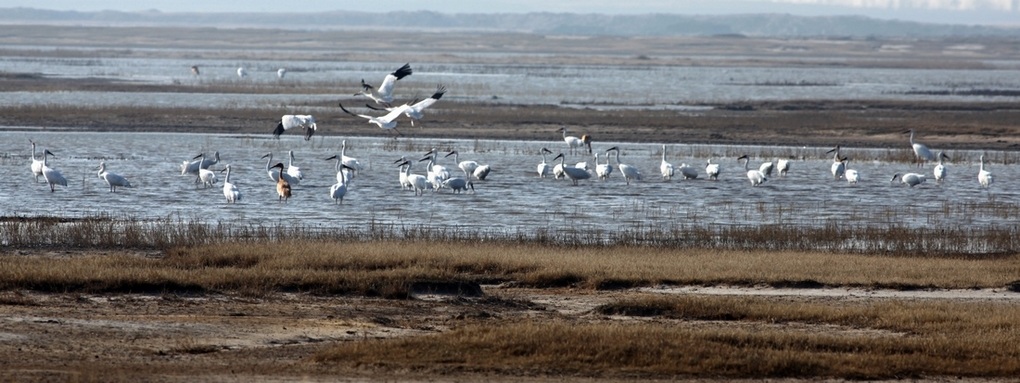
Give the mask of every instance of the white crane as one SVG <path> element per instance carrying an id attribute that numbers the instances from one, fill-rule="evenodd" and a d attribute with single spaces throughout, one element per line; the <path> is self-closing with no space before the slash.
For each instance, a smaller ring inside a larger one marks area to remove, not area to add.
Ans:
<path id="1" fill-rule="evenodd" d="M 299 180 L 303 180 L 303 175 L 299 167 L 293 166 L 294 155 L 292 150 L 289 150 L 288 153 L 289 158 L 288 161 L 288 165 L 286 171 L 293 179 Z"/>
<path id="2" fill-rule="evenodd" d="M 748 178 L 752 186 L 757 186 L 768 180 L 765 174 L 759 170 L 749 168 L 749 158 L 747 155 L 743 155 L 737 158 L 738 162 L 741 160 L 744 160 L 744 167 Z"/>
<path id="3" fill-rule="evenodd" d="M 233 204 L 242 199 L 242 195 L 236 185 L 232 183 L 230 178 L 231 174 L 231 165 L 227 164 L 221 172 L 226 172 L 223 184 L 223 194 L 228 204 Z"/>
<path id="4" fill-rule="evenodd" d="M 559 158 L 562 169 L 567 178 L 570 178 L 575 186 L 578 185 L 578 181 L 588 179 L 592 176 L 587 170 L 577 168 L 564 165 L 565 158 L 563 154 L 561 153 L 554 158 L 554 161 Z"/>
<path id="5" fill-rule="evenodd" d="M 671 180 L 674 174 L 674 169 L 673 165 L 666 161 L 666 146 L 664 143 L 662 146 L 662 153 L 660 165 L 660 170 L 661 176 L 663 180 Z"/>
<path id="6" fill-rule="evenodd" d="M 56 156 L 47 149 L 44 149 L 43 162 L 42 174 L 53 193 L 55 189 L 55 185 L 59 185 L 67 187 L 67 183 L 66 180 L 59 170 L 49 167 L 47 156 L 49 155 Z"/>
<path id="7" fill-rule="evenodd" d="M 335 204 L 342 204 L 344 196 L 345 196 L 348 190 L 348 183 L 347 172 L 344 170 L 354 170 L 343 164 L 341 160 L 336 155 L 330 158 L 337 159 L 336 167 L 338 182 L 330 187 L 329 195 L 333 199 Z"/>
<path id="8" fill-rule="evenodd" d="M 341 150 L 340 154 L 343 164 L 354 170 L 350 178 L 354 178 L 354 175 L 360 175 L 360 173 L 363 169 L 363 165 L 359 161 L 357 158 L 346 156 L 346 140 L 342 140 Z"/>
<path id="9" fill-rule="evenodd" d="M 710 180 L 718 180 L 719 172 L 720 174 L 720 169 L 719 164 L 713 164 L 708 158 L 706 168 L 706 173 Z"/>
<path id="10" fill-rule="evenodd" d="M 543 178 L 549 173 L 550 167 L 547 162 L 546 153 L 551 154 L 552 152 L 546 148 L 541 148 L 540 154 L 542 157 L 542 161 L 537 165 L 537 169 L 538 177 Z"/>
<path id="11" fill-rule="evenodd" d="M 406 177 L 414 192 L 416 196 L 420 196 L 424 194 L 424 191 L 428 188 L 429 182 L 426 177 L 418 174 L 411 173 L 411 164 L 408 160 L 404 160 L 398 165 L 402 167 L 406 166 L 404 171 Z"/>
<path id="12" fill-rule="evenodd" d="M 393 130 L 396 134 L 395 138 L 403 135 L 396 129 L 397 125 L 396 119 L 410 106 L 404 105 L 393 108 L 385 115 L 378 117 L 354 113 L 346 109 L 341 103 L 339 106 L 344 112 L 350 115 L 366 119 L 368 123 L 376 124 L 380 128 L 384 130 Z"/>
<path id="13" fill-rule="evenodd" d="M 398 179 L 402 189 L 411 189 L 413 188 L 402 165 L 399 165 L 399 175 Z M 408 161 L 405 155 L 401 157 L 392 163 L 399 164 Z"/>
<path id="14" fill-rule="evenodd" d="M 857 184 L 859 181 L 859 174 L 857 170 L 853 169 L 849 169 L 849 164 L 850 160 L 848 158 L 844 158 L 847 167 L 844 173 L 845 178 L 849 184 Z"/>
<path id="15" fill-rule="evenodd" d="M 776 166 L 779 173 L 779 176 L 784 177 L 786 176 L 790 168 L 790 163 L 788 159 L 778 159 L 776 162 Z"/>
<path id="16" fill-rule="evenodd" d="M 212 171 L 207 168 L 200 168 L 197 174 L 196 183 L 201 183 L 204 189 L 215 184 L 217 180 L 216 173 Z M 204 153 L 196 157 L 203 163 L 205 162 Z"/>
<path id="17" fill-rule="evenodd" d="M 933 172 L 934 177 L 936 182 L 940 184 L 943 182 L 947 174 L 947 169 L 943 162 L 943 159 L 952 160 L 943 152 L 939 152 L 938 160 L 938 164 L 934 167 Z"/>
<path id="18" fill-rule="evenodd" d="M 561 127 L 560 130 L 562 132 L 563 138 L 568 147 L 570 155 L 576 154 L 576 149 L 584 146 L 584 142 L 580 138 L 573 136 L 568 135 L 566 127 Z"/>
<path id="19" fill-rule="evenodd" d="M 840 146 L 837 145 L 835 148 L 828 151 L 826 153 L 834 153 L 833 160 L 831 167 L 831 172 L 835 180 L 839 180 L 844 177 L 845 169 L 845 164 L 840 156 Z"/>
<path id="20" fill-rule="evenodd" d="M 554 179 L 560 179 L 565 177 L 566 176 L 563 170 L 564 165 L 560 164 L 555 164 L 552 169 L 552 172 L 554 176 Z"/>
<path id="21" fill-rule="evenodd" d="M 930 149 L 924 144 L 914 142 L 914 131 L 915 130 L 911 129 L 904 133 L 909 132 L 910 136 L 909 141 L 912 147 L 918 167 L 922 167 L 925 161 L 932 161 L 936 159 Z"/>
<path id="22" fill-rule="evenodd" d="M 241 77 L 242 79 L 247 77 L 247 70 L 243 67 L 239 67 L 236 72 L 240 79 Z"/>
<path id="23" fill-rule="evenodd" d="M 477 167 L 472 174 L 477 180 L 484 181 L 491 172 L 491 167 L 488 163 Z"/>
<path id="24" fill-rule="evenodd" d="M 765 175 L 767 177 L 771 177 L 772 172 L 775 167 L 775 163 L 772 161 L 768 161 L 770 162 L 765 162 L 760 165 L 759 167 L 759 171 Z"/>
<path id="25" fill-rule="evenodd" d="M 681 165 L 677 168 L 685 180 L 697 179 L 698 173 L 694 167 L 689 165 L 685 163 L 681 163 Z"/>
<path id="26" fill-rule="evenodd" d="M 288 71 L 284 68 L 279 68 L 277 71 L 277 75 L 279 79 L 283 79 L 285 76 L 287 72 Z"/>
<path id="27" fill-rule="evenodd" d="M 609 163 L 610 160 L 608 154 L 606 156 L 606 164 L 599 164 L 599 153 L 594 153 L 595 164 L 595 168 L 596 174 L 599 179 L 603 181 L 607 180 L 613 171 L 613 167 Z"/>
<path id="28" fill-rule="evenodd" d="M 620 152 L 618 147 L 614 146 L 606 150 L 605 152 L 608 156 L 609 151 L 615 151 L 615 158 L 617 163 L 617 167 L 620 171 L 624 177 L 626 182 L 628 185 L 633 180 L 641 180 L 642 177 L 640 171 L 636 168 L 630 165 L 621 163 L 619 158 Z"/>
<path id="29" fill-rule="evenodd" d="M 39 177 L 43 175 L 42 171 L 44 166 L 44 161 L 36 158 L 36 144 L 34 141 L 30 140 L 32 147 L 32 156 L 31 163 L 30 167 L 35 178 L 35 182 L 38 183 Z"/>
<path id="30" fill-rule="evenodd" d="M 447 179 L 451 177 L 451 174 L 445 166 L 437 164 L 437 158 L 438 150 L 435 148 L 433 148 L 425 155 L 431 157 L 431 161 L 429 162 L 428 169 L 429 173 L 435 173 L 438 178 L 442 181 Z"/>
<path id="31" fill-rule="evenodd" d="M 993 177 L 992 173 L 984 168 L 984 156 L 983 153 L 980 157 L 980 165 L 979 169 L 978 178 L 979 182 L 982 187 L 989 188 L 993 181 Z"/>
<path id="32" fill-rule="evenodd" d="M 426 157 L 419 160 L 418 162 L 429 161 L 426 167 L 427 171 L 426 176 L 427 180 L 434 190 L 441 189 L 444 181 L 450 178 L 449 171 L 443 166 L 434 164 L 436 160 L 435 153 L 435 148 L 433 151 L 429 152 Z"/>
<path id="33" fill-rule="evenodd" d="M 266 170 L 269 178 L 275 182 L 279 182 L 279 178 L 282 176 L 289 186 L 293 186 L 299 184 L 301 180 L 296 178 L 290 174 L 286 172 L 278 172 L 274 171 L 271 165 L 273 159 L 272 152 L 270 152 L 260 158 L 267 159 L 266 166 Z"/>
<path id="34" fill-rule="evenodd" d="M 915 186 L 923 183 L 926 181 L 926 177 L 924 175 L 916 173 L 906 173 L 901 175 L 897 172 L 890 181 L 895 181 L 898 177 L 903 184 L 909 185 L 911 188 Z"/>
<path id="35" fill-rule="evenodd" d="M 334 155 L 325 159 L 326 161 L 336 160 L 335 167 L 337 183 L 347 185 L 351 179 L 351 173 L 354 169 L 342 163 L 342 157 L 338 155 Z"/>
<path id="36" fill-rule="evenodd" d="M 472 192 L 475 192 L 472 182 L 460 177 L 454 177 L 444 181 L 444 186 L 449 188 L 455 193 L 466 192 L 469 187 Z"/>
<path id="37" fill-rule="evenodd" d="M 131 188 L 133 187 L 127 179 L 121 175 L 110 172 L 107 171 L 105 162 L 101 161 L 98 168 L 98 177 L 102 179 L 107 183 L 110 188 L 110 192 L 116 192 L 116 187 L 124 187 Z"/>
<path id="38" fill-rule="evenodd" d="M 213 158 L 206 158 L 203 154 L 193 157 L 193 159 L 189 161 L 183 161 L 181 165 L 181 175 L 198 175 L 200 169 L 206 169 L 211 166 L 220 162 L 220 155 L 217 150 L 214 154 Z"/>
<path id="39" fill-rule="evenodd" d="M 430 97 L 420 101 L 413 102 L 409 104 L 405 104 L 397 108 L 403 107 L 404 113 L 411 121 L 412 128 L 415 124 L 415 121 L 420 120 L 424 117 L 424 110 L 435 103 L 437 101 L 445 94 L 446 90 L 445 86 L 439 85 L 435 93 Z M 375 110 L 384 110 L 391 111 L 395 108 L 377 108 L 367 104 L 366 107 Z M 419 123 L 419 128 L 422 126 Z"/>
<path id="40" fill-rule="evenodd" d="M 475 161 L 467 160 L 463 162 L 459 161 L 459 154 L 455 149 L 444 156 L 448 158 L 448 157 L 452 155 L 456 158 L 454 160 L 457 165 L 463 172 L 466 178 L 470 177 L 479 166 L 479 164 Z"/>
<path id="41" fill-rule="evenodd" d="M 304 129 L 305 140 L 308 141 L 313 136 L 317 129 L 317 125 L 314 116 L 310 115 L 283 115 L 280 121 L 272 133 L 274 138 L 279 138 L 284 132 L 293 128 L 300 127 Z"/>
<path id="42" fill-rule="evenodd" d="M 376 91 L 373 91 L 373 87 L 362 79 L 361 84 L 363 90 L 353 95 L 363 95 L 371 99 L 377 103 L 389 107 L 393 100 L 393 89 L 396 82 L 401 79 L 412 74 L 412 70 L 408 62 L 406 64 L 386 76 L 381 84 Z"/>

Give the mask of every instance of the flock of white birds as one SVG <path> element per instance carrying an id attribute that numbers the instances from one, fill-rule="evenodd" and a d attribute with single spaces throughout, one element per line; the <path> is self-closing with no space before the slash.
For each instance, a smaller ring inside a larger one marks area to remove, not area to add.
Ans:
<path id="1" fill-rule="evenodd" d="M 537 177 L 552 176 L 557 179 L 569 179 L 574 186 L 594 175 L 605 181 L 617 171 L 628 184 L 642 180 L 642 173 L 634 166 L 621 162 L 619 147 L 613 146 L 602 152 L 592 152 L 592 139 L 590 135 L 572 136 L 564 126 L 560 130 L 568 153 L 574 155 L 581 151 L 593 156 L 594 164 L 583 162 L 568 165 L 563 152 L 553 158 L 554 165 L 548 162 L 547 155 L 554 153 L 545 147 L 540 150 L 542 160 L 537 167 Z M 449 189 L 456 193 L 475 189 L 471 179 L 485 180 L 492 167 L 469 160 L 461 161 L 458 151 L 446 152 L 445 157 L 452 156 L 463 177 L 438 164 L 439 151 L 434 148 L 417 161 L 403 157 L 393 163 L 400 167 L 399 180 L 401 187 L 420 196 L 427 190 Z M 382 107 L 366 105 L 369 109 L 387 112 L 381 116 L 352 113 L 340 104 L 343 111 L 401 135 L 396 129 L 397 119 L 403 115 L 414 122 L 423 118 L 425 109 L 440 99 L 447 91 L 441 84 L 431 97 L 394 106 L 393 90 L 397 81 L 413 73 L 409 63 L 385 76 L 378 89 L 361 80 L 362 90 L 354 95 L 367 97 Z M 288 165 L 273 162 L 272 152 L 263 156 L 268 177 L 275 183 L 280 202 L 286 202 L 291 196 L 291 187 L 298 185 L 304 178 L 300 168 L 293 165 L 294 151 L 288 151 Z M 327 159 L 335 160 L 336 182 L 329 189 L 329 196 L 341 205 L 351 179 L 364 169 L 358 159 L 346 155 L 347 143 L 344 139 L 340 154 Z M 217 183 L 217 174 L 209 168 L 221 161 L 218 151 L 208 159 L 204 153 L 181 163 L 181 174 L 194 176 L 196 182 L 207 188 Z M 37 144 L 30 140 L 32 147 L 31 169 L 37 183 L 42 176 L 53 193 L 57 185 L 67 187 L 67 181 L 60 171 L 50 165 L 49 158 L 55 155 L 47 149 L 43 151 L 41 160 L 37 156 Z M 752 186 L 762 185 L 775 172 L 784 177 L 790 169 L 790 162 L 785 159 L 766 162 L 752 169 L 749 156 L 743 155 L 736 160 L 742 160 L 747 179 Z M 914 131 L 909 129 L 909 141 L 918 167 L 923 167 L 925 163 L 937 161 L 932 173 L 935 181 L 941 183 L 947 177 L 943 159 L 950 159 L 943 151 L 935 155 L 928 147 L 914 140 Z M 276 139 L 289 129 L 303 128 L 305 140 L 309 140 L 318 128 L 313 115 L 284 115 L 272 134 Z M 695 167 L 685 163 L 675 166 L 667 161 L 666 145 L 662 145 L 662 155 L 659 169 L 662 180 L 668 181 L 676 177 L 695 180 L 700 174 Z M 856 184 L 860 178 L 857 170 L 849 168 L 850 159 L 841 155 L 841 149 L 838 145 L 827 153 L 833 153 L 831 172 L 834 179 Z M 125 177 L 107 170 L 105 162 L 100 162 L 96 174 L 110 187 L 110 192 L 133 187 Z M 226 164 L 219 173 L 224 173 L 223 194 L 228 204 L 242 200 L 242 194 L 230 178 L 231 166 Z M 898 180 L 911 187 L 924 183 L 928 177 L 921 173 L 894 174 L 890 182 Z M 993 182 L 992 173 L 985 168 L 982 154 L 977 179 L 982 187 L 988 188 Z M 721 166 L 709 159 L 703 173 L 711 180 L 718 180 Z M 426 175 L 412 174 L 414 163 L 427 161 Z M 236 70 L 239 77 L 246 77 L 248 72 L 243 67 Z M 281 79 L 287 71 L 281 67 L 276 73 Z M 192 73 L 199 75 L 199 67 L 191 67 Z M 604 154 L 605 164 L 600 161 L 600 154 Z"/>

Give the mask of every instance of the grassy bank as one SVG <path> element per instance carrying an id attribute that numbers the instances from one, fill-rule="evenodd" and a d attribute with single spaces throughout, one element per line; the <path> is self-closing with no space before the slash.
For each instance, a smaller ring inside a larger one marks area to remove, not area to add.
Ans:
<path id="1" fill-rule="evenodd" d="M 155 296 L 158 308 L 178 303 L 192 310 L 207 304 L 211 312 L 194 320 L 204 323 L 250 322 L 262 318 L 265 305 L 289 301 L 287 326 L 314 322 L 331 329 L 339 323 L 371 323 L 358 326 L 413 329 L 414 335 L 358 337 L 299 347 L 257 347 L 257 352 L 233 350 L 207 338 L 207 326 L 190 338 L 174 338 L 180 349 L 140 349 L 137 371 L 121 371 L 124 377 L 155 372 L 195 377 L 229 373 L 215 361 L 230 357 L 267 376 L 332 376 L 380 373 L 399 381 L 402 377 L 484 377 L 498 381 L 546 377 L 585 379 L 745 379 L 749 378 L 850 379 L 1001 378 L 1020 374 L 1020 329 L 1013 325 L 1020 317 L 1020 309 L 1010 300 L 982 300 L 669 295 L 627 288 L 668 285 L 718 285 L 763 287 L 935 289 L 1020 289 L 1020 257 L 1017 253 L 975 254 L 933 251 L 926 255 L 905 244 L 903 251 L 874 253 L 786 249 L 750 250 L 775 233 L 743 231 L 737 248 L 694 246 L 694 242 L 648 242 L 646 237 L 621 237 L 608 244 L 591 232 L 518 239 L 509 234 L 380 226 L 367 230 L 232 226 L 162 221 L 144 223 L 99 217 L 84 220 L 6 219 L 0 227 L 9 244 L 0 249 L 0 311 L 37 313 L 32 318 L 75 312 L 68 307 L 86 308 L 90 319 L 109 301 L 111 323 L 149 318 L 176 323 L 190 317 L 151 316 L 141 297 Z M 105 380 L 111 375 L 87 362 L 66 369 Z M 560 312 L 548 297 L 587 305 L 573 313 Z M 298 315 L 314 300 L 328 300 L 322 313 Z M 298 349 L 299 359 L 274 365 L 275 354 Z M 72 306 L 52 307 L 56 295 L 78 296 Z M 417 298 L 422 292 L 454 293 L 438 301 Z M 383 301 L 403 308 L 361 313 Z M 226 311 L 217 305 L 234 298 L 248 303 Z M 53 331 L 84 320 L 71 319 L 42 329 Z M 898 234 L 904 243 L 914 240 L 906 229 Z"/>
<path id="2" fill-rule="evenodd" d="M 910 289 L 923 288 L 1002 288 L 1012 285 L 1020 273 L 1017 252 L 966 254 L 954 251 L 938 252 L 938 246 L 918 242 L 909 231 L 902 232 L 902 251 L 870 252 L 845 252 L 800 248 L 813 240 L 825 244 L 824 233 L 798 239 L 774 238 L 779 229 L 719 241 L 717 233 L 674 233 L 671 240 L 641 236 L 622 237 L 608 244 L 594 233 L 576 233 L 572 236 L 528 238 L 481 233 L 390 228 L 367 234 L 342 231 L 304 231 L 300 229 L 182 225 L 119 228 L 113 221 L 45 225 L 4 223 L 5 234 L 21 233 L 21 237 L 9 237 L 0 268 L 0 288 L 50 291 L 119 292 L 236 292 L 251 294 L 284 291 L 398 297 L 409 297 L 415 284 L 424 281 L 451 281 L 474 284 L 511 282 L 530 287 L 577 287 L 593 289 L 675 284 L 684 285 L 856 286 Z M 16 251 L 36 247 L 43 254 L 76 248 L 88 256 L 18 256 Z M 38 247 L 43 238 L 60 238 L 60 242 Z M 701 246 L 687 234 L 706 236 Z M 1012 241 L 1006 232 L 1000 241 Z"/>
<path id="3" fill-rule="evenodd" d="M 320 363 L 430 373 L 454 370 L 482 373 L 630 378 L 779 378 L 914 379 L 936 376 L 975 377 L 1005 377 L 1020 374 L 1020 352 L 1015 345 L 1020 339 L 1020 331 L 1011 324 L 1020 317 L 1020 309 L 1014 305 L 989 303 L 860 302 L 837 305 L 823 302 L 798 301 L 764 302 L 757 298 L 681 297 L 614 302 L 595 309 L 600 315 L 634 315 L 645 318 L 666 317 L 668 321 L 652 321 L 621 318 L 583 323 L 556 321 L 549 323 L 517 322 L 499 326 L 472 325 L 438 335 L 401 339 L 379 340 L 342 344 L 314 356 Z"/>

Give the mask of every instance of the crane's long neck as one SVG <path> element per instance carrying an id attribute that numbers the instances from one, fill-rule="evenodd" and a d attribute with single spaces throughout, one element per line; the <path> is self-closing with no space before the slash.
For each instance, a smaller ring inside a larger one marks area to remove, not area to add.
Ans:
<path id="1" fill-rule="evenodd" d="M 459 164 L 460 163 L 459 158 L 459 153 L 455 152 L 454 151 L 455 161 L 455 162 Z"/>
<path id="2" fill-rule="evenodd" d="M 272 157 L 271 153 L 270 153 L 267 160 L 266 166 L 266 170 L 269 171 L 272 169 L 270 165 L 272 161 Z"/>
<path id="3" fill-rule="evenodd" d="M 912 146 L 914 143 L 914 132 L 912 129 L 910 132 L 910 136 L 909 141 Z"/>
<path id="4" fill-rule="evenodd" d="M 547 158 L 545 153 L 543 152 L 541 153 L 542 159 L 543 157 L 542 163 L 546 163 L 547 162 Z"/>
<path id="5" fill-rule="evenodd" d="M 342 143 L 341 152 L 341 157 L 343 157 L 345 156 L 346 142 L 347 141 L 343 141 Z"/>
<path id="6" fill-rule="evenodd" d="M 230 183 L 230 174 L 231 170 L 230 167 L 227 167 L 226 170 L 226 174 L 224 180 L 224 182 L 225 184 Z"/>
<path id="7" fill-rule="evenodd" d="M 32 146 L 32 159 L 33 161 L 37 160 L 36 155 L 36 145 L 33 141 Z"/>
<path id="8" fill-rule="evenodd" d="M 748 158 L 744 158 L 745 164 L 745 171 L 751 170 L 749 168 L 749 156 Z"/>
<path id="9" fill-rule="evenodd" d="M 662 162 L 665 162 L 666 160 L 666 147 L 667 146 L 663 145 L 662 158 Z"/>
<path id="10" fill-rule="evenodd" d="M 618 165 L 622 164 L 621 163 L 619 157 L 620 154 L 619 150 L 616 150 L 615 153 L 615 157 Z"/>
<path id="11" fill-rule="evenodd" d="M 292 162 L 294 158 L 292 151 L 290 153 L 289 151 L 288 167 L 290 167 L 292 166 Z"/>

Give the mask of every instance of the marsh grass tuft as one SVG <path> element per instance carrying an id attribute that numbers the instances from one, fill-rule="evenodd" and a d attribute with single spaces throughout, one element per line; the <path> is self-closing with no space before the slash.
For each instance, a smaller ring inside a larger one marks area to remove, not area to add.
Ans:
<path id="1" fill-rule="evenodd" d="M 166 250 L 174 247 L 230 243 L 260 243 L 285 239 L 322 241 L 370 241 L 525 243 L 543 245 L 574 246 L 643 246 L 653 248 L 692 249 L 805 251 L 938 257 L 975 256 L 992 256 L 1020 253 L 1020 226 L 932 225 L 928 227 L 910 227 L 892 223 L 822 221 L 814 226 L 800 226 L 782 222 L 783 206 L 773 207 L 758 204 L 753 208 L 776 216 L 776 222 L 752 225 L 680 224 L 665 226 L 646 226 L 639 222 L 612 231 L 596 226 L 580 225 L 553 230 L 528 228 L 494 229 L 420 225 L 408 225 L 371 222 L 363 226 L 315 227 L 255 224 L 207 223 L 172 217 L 147 220 L 101 215 L 78 218 L 36 218 L 8 217 L 0 218 L 0 242 L 9 248 Z M 1011 204 L 989 203 L 955 207 L 944 207 L 928 218 L 938 225 L 947 209 L 980 214 L 1020 215 Z M 658 210 L 639 206 L 654 215 Z"/>
<path id="2" fill-rule="evenodd" d="M 905 289 L 936 288 L 954 289 L 1002 288 L 1014 282 L 1018 273 L 1017 256 L 977 257 L 923 257 L 844 254 L 810 251 L 683 249 L 642 246 L 572 246 L 502 242 L 381 240 L 289 239 L 274 241 L 223 242 L 173 247 L 154 255 L 145 253 L 109 250 L 83 253 L 68 257 L 41 251 L 40 256 L 0 255 L 0 290 L 31 290 L 48 292 L 182 294 L 233 293 L 259 297 L 285 291 L 325 295 L 375 296 L 398 299 L 412 298 L 416 291 L 432 290 L 468 296 L 480 295 L 477 285 L 510 282 L 517 286 L 541 288 L 567 287 L 596 290 L 664 285 L 720 285 L 816 288 L 842 286 Z"/>
<path id="3" fill-rule="evenodd" d="M 318 353 L 313 359 L 322 364 L 348 364 L 384 369 L 408 369 L 421 372 L 466 371 L 485 373 L 623 377 L 804 378 L 886 379 L 929 376 L 990 377 L 1016 376 L 1020 371 L 1020 351 L 1014 346 L 1020 339 L 1020 331 L 1011 322 L 1020 315 L 1020 308 L 1010 304 L 982 302 L 847 302 L 835 305 L 822 301 L 799 300 L 767 301 L 751 297 L 660 297 L 613 302 L 595 309 L 600 315 L 660 317 L 654 321 L 619 318 L 580 324 L 557 320 L 506 323 L 500 326 L 467 324 L 453 331 L 432 336 L 344 343 Z M 724 321 L 729 326 L 713 325 Z"/>

